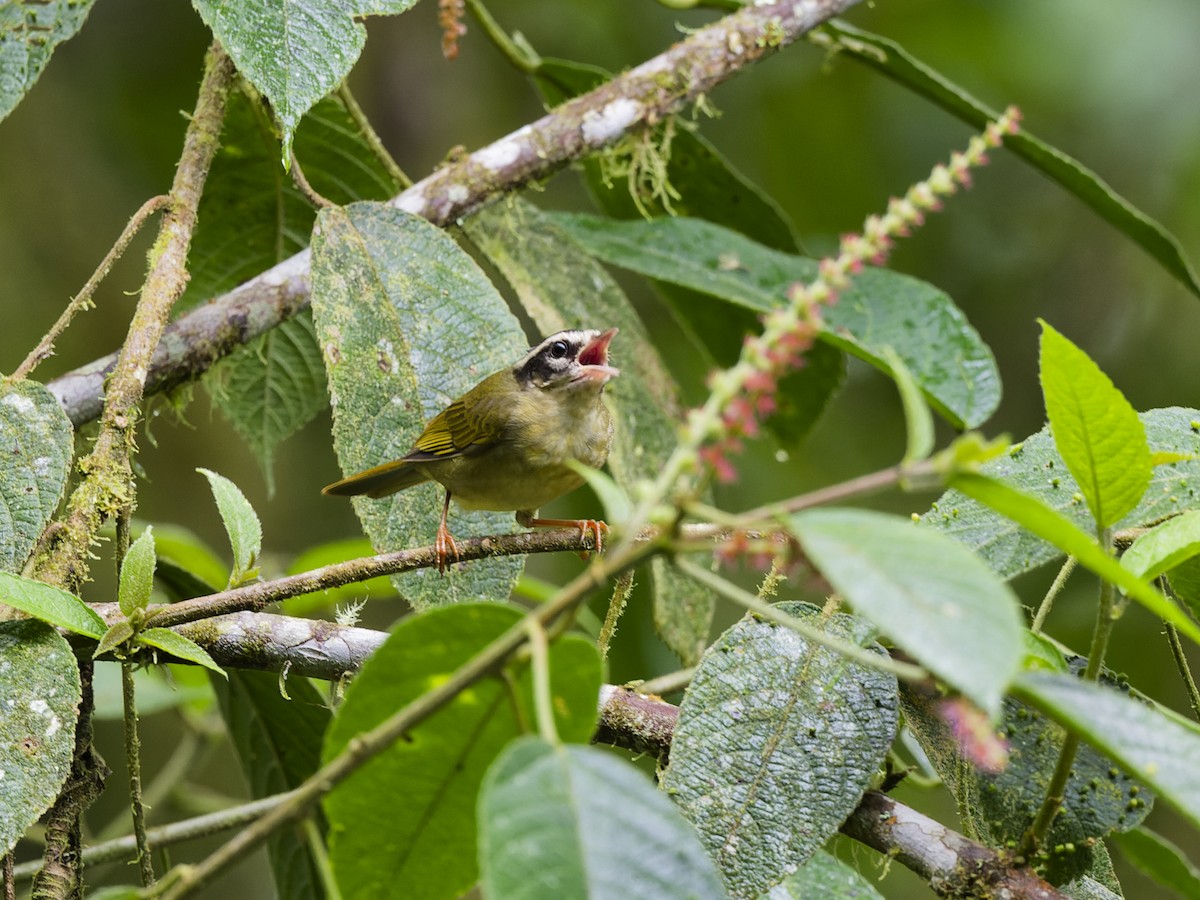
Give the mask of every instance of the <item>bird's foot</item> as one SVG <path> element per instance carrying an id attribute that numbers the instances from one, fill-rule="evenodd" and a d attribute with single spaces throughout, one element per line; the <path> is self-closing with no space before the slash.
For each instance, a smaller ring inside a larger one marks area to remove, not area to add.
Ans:
<path id="1" fill-rule="evenodd" d="M 451 534 L 445 526 L 440 525 L 437 532 L 434 546 L 439 574 L 444 575 L 451 562 L 450 557 L 454 557 L 452 562 L 457 563 L 460 558 L 459 550 Z"/>
<path id="2" fill-rule="evenodd" d="M 588 559 L 592 550 L 602 554 L 605 537 L 608 533 L 609 529 L 606 523 L 600 520 L 588 519 L 571 520 L 567 519 L 547 519 L 537 518 L 528 514 L 519 514 L 517 516 L 518 523 L 525 527 L 577 527 L 580 531 L 580 542 L 583 548 L 580 554 L 581 558 Z M 587 539 L 589 532 L 593 538 L 589 549 Z"/>

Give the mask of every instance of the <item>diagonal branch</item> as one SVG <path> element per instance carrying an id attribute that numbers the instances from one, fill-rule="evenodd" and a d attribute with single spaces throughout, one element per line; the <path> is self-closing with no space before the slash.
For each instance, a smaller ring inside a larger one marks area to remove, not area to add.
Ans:
<path id="1" fill-rule="evenodd" d="M 444 167 L 394 198 L 393 204 L 442 225 L 450 224 L 499 196 L 532 181 L 543 179 L 571 162 L 609 146 L 630 133 L 665 119 L 750 65 L 770 55 L 851 6 L 859 0 L 790 0 L 776 3 L 754 3 L 695 32 L 661 54 L 491 144 Z M 145 390 L 150 393 L 166 390 L 196 378 L 224 356 L 309 306 L 309 252 L 305 250 L 222 296 L 184 316 L 168 327 L 146 371 Z M 52 381 L 49 385 L 76 426 L 96 418 L 102 410 L 105 378 L 117 363 L 116 355 L 103 358 Z"/>
<path id="2" fill-rule="evenodd" d="M 150 254 L 150 269 L 124 343 L 108 377 L 100 430 L 91 453 L 77 464 L 84 477 L 69 499 L 65 516 L 34 559 L 34 578 L 75 591 L 88 577 L 89 548 L 102 521 L 133 502 L 131 461 L 138 410 L 170 311 L 187 284 L 187 256 L 202 191 L 216 149 L 224 117 L 226 95 L 235 70 L 226 53 L 214 44 L 206 57 L 204 76 L 169 196 L 171 205 L 164 215 L 157 240 Z"/>

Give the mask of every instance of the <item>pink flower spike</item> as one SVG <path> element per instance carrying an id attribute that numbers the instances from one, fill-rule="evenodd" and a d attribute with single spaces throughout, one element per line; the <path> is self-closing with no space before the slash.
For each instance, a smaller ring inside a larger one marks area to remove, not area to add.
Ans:
<path id="1" fill-rule="evenodd" d="M 986 715 L 963 697 L 955 697 L 940 701 L 937 706 L 937 713 L 947 725 L 963 757 L 984 772 L 995 774 L 1004 770 L 1009 762 L 1008 743 L 997 735 Z"/>

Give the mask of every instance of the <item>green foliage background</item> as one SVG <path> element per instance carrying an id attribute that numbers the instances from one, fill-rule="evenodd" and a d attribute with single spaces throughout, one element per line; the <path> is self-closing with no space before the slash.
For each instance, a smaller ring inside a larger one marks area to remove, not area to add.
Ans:
<path id="1" fill-rule="evenodd" d="M 140 202 L 168 186 L 209 34 L 189 4 L 156 0 L 97 3 L 81 34 L 61 47 L 34 90 L 0 127 L 0 369 L 11 371 L 82 284 Z M 994 107 L 1018 102 L 1030 130 L 1084 162 L 1177 236 L 1193 260 L 1200 252 L 1200 104 L 1193 102 L 1200 69 L 1192 44 L 1200 29 L 1200 8 L 1186 0 L 1005 0 L 915 0 L 856 8 L 850 21 L 889 36 Z M 896 252 L 890 266 L 933 283 L 953 297 L 998 357 L 1005 399 L 986 429 L 1022 437 L 1041 428 L 1044 415 L 1035 377 L 1039 315 L 1088 351 L 1138 409 L 1172 405 L 1200 407 L 1194 348 L 1200 329 L 1200 304 L 1156 264 L 1074 199 L 1001 150 L 969 191 Z M 702 122 L 703 133 L 792 216 L 808 253 L 817 256 L 965 139 L 966 126 L 857 64 L 799 45 L 721 88 L 712 99 L 721 116 Z M 473 27 L 453 64 L 442 60 L 434 5 L 426 2 L 404 17 L 375 20 L 351 83 L 389 149 L 411 176 L 421 178 L 457 144 L 474 149 L 540 114 L 542 102 Z M 319 496 L 319 487 L 337 477 L 326 415 L 278 450 L 273 497 L 247 447 L 199 393 L 178 422 L 168 404 L 155 403 L 149 436 L 159 448 L 140 457 L 150 480 L 140 495 L 139 517 L 186 524 L 222 549 L 221 525 L 197 465 L 221 472 L 243 487 L 264 521 L 267 574 L 313 543 L 359 533 L 351 507 Z M 904 430 L 893 387 L 877 373 L 852 363 L 847 385 L 800 451 L 781 464 L 769 445 L 750 447 L 733 506 L 747 506 L 890 464 L 903 452 Z M 521 30 L 539 52 L 620 70 L 660 51 L 680 36 L 676 24 L 698 25 L 713 14 L 671 11 L 646 0 L 611 3 L 509 0 L 491 9 L 507 28 Z M 100 289 L 97 310 L 71 329 L 37 377 L 48 378 L 118 347 L 144 273 L 145 235 Z M 1181 707 L 1155 620 L 1135 607 L 1124 619 L 1109 662 L 1150 692 Z M 647 627 L 643 648 L 633 640 L 649 613 L 635 599 L 610 671 L 611 681 L 642 674 L 664 657 Z M 686 393 L 701 384 L 695 360 L 673 357 L 673 324 L 645 294 L 637 294 Z M 1091 603 L 1060 599 L 1051 629 L 1070 644 L 1084 645 Z M 568 173 L 553 180 L 539 199 L 549 206 L 585 208 L 579 179 Z M 1122 866 L 1126 895 L 1151 898 L 1156 890 Z M 577 564 L 569 560 L 532 562 L 531 571 L 554 579 Z M 147 723 L 148 766 L 173 741 Z M 227 759 L 209 759 L 214 784 L 236 791 Z M 224 881 L 219 890 L 237 895 L 254 890 L 254 871 Z M 1043 569 L 1018 581 L 1027 598 L 1039 594 L 1051 576 Z M 1177 828 L 1171 811 L 1156 809 L 1150 826 L 1169 835 Z M 369 611 L 368 624 L 386 625 L 400 610 L 382 604 Z M 116 728 L 101 723 L 100 734 L 118 760 Z M 894 509 L 922 509 L 920 497 L 891 501 Z M 111 791 L 99 811 L 115 815 L 121 799 Z M 113 590 L 100 571 L 93 600 Z M 591 500 L 577 496 L 562 505 L 588 508 Z"/>

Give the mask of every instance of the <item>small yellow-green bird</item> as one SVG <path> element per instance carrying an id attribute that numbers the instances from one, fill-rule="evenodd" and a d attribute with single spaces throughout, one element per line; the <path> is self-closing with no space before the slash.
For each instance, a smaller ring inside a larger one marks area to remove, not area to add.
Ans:
<path id="1" fill-rule="evenodd" d="M 379 498 L 426 481 L 438 481 L 447 491 L 435 542 L 439 572 L 444 572 L 452 555 L 457 560 L 459 551 L 446 525 L 451 497 L 464 509 L 514 510 L 521 526 L 579 526 L 582 535 L 591 529 L 599 549 L 604 522 L 537 518 L 537 509 L 584 483 L 582 477 L 567 464 L 571 459 L 596 469 L 606 462 L 614 431 L 613 419 L 602 397 L 606 384 L 620 372 L 608 364 L 608 346 L 618 330 L 569 330 L 550 335 L 510 367 L 490 375 L 428 422 L 409 454 L 324 487 L 323 494 Z"/>

